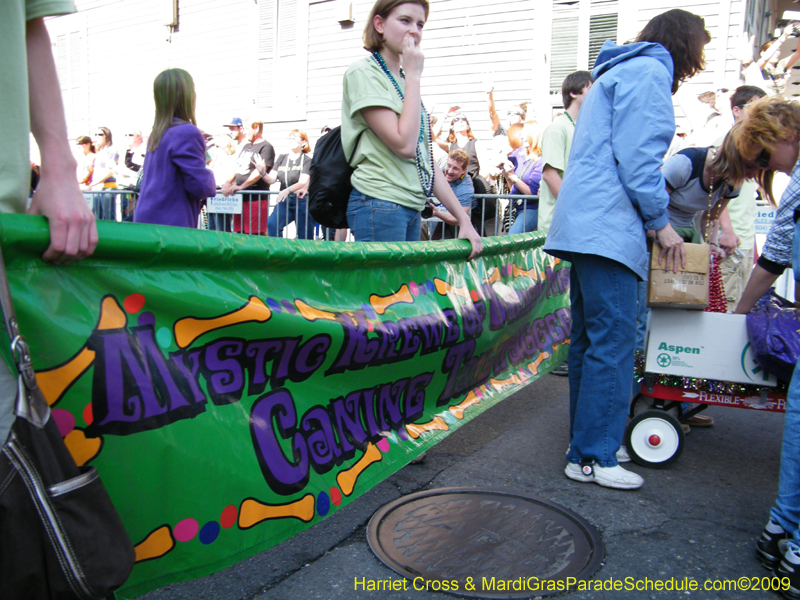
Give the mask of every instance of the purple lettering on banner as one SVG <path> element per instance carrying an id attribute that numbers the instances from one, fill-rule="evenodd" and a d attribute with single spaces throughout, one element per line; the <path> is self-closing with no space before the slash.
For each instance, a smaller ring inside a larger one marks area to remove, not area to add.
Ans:
<path id="1" fill-rule="evenodd" d="M 532 325 L 533 331 L 534 339 L 540 351 L 547 351 L 551 344 L 551 341 L 543 318 L 539 318 L 534 321 Z"/>
<path id="2" fill-rule="evenodd" d="M 444 345 L 447 346 L 454 344 L 460 338 L 460 327 L 458 323 L 458 316 L 454 309 L 450 308 L 446 308 L 443 312 L 447 323 L 445 329 Z"/>
<path id="3" fill-rule="evenodd" d="M 332 406 L 335 425 L 340 435 L 340 443 L 344 453 L 352 455 L 356 447 L 364 449 L 369 437 L 361 421 L 360 398 L 362 391 L 355 391 L 342 398 L 338 398 L 332 402 Z"/>
<path id="4" fill-rule="evenodd" d="M 421 343 L 420 337 L 418 334 L 418 325 L 415 319 L 401 319 L 398 324 L 402 342 L 400 352 L 400 358 L 405 359 L 409 358 L 415 354 L 419 350 Z"/>
<path id="5" fill-rule="evenodd" d="M 208 383 L 208 394 L 215 405 L 222 405 L 236 403 L 241 399 L 244 388 L 244 375 L 242 367 L 238 359 L 242 354 L 244 344 L 242 340 L 234 339 L 222 339 L 207 345 L 204 352 L 204 360 L 201 366 L 201 370 Z"/>
<path id="6" fill-rule="evenodd" d="M 188 383 L 195 402 L 204 404 L 207 400 L 203 391 L 200 387 L 198 381 L 200 351 L 194 351 L 188 354 L 182 350 L 169 355 L 170 359 L 178 369 L 182 376 Z M 184 361 L 187 357 L 191 362 L 191 370 L 186 366 Z"/>
<path id="7" fill-rule="evenodd" d="M 344 340 L 339 353 L 332 366 L 327 370 L 326 375 L 341 373 L 347 370 L 355 370 L 362 369 L 368 365 L 378 352 L 380 348 L 380 340 L 368 338 L 368 325 L 363 311 L 356 311 L 345 315 L 337 315 L 337 322 L 344 328 Z"/>
<path id="8" fill-rule="evenodd" d="M 124 329 L 94 331 L 87 345 L 95 354 L 92 396 L 93 423 L 86 428 L 87 437 L 96 437 L 103 434 L 124 435 L 158 428 L 175 421 L 195 416 L 205 410 L 205 400 L 199 400 L 195 389 L 196 383 L 173 361 L 167 361 L 158 347 L 152 327 L 133 328 L 133 335 Z"/>
<path id="9" fill-rule="evenodd" d="M 306 487 L 309 477 L 309 464 L 308 449 L 304 438 L 297 430 L 297 414 L 291 394 L 283 388 L 269 393 L 255 401 L 252 408 L 250 421 L 251 433 L 256 453 L 263 476 L 272 490 L 282 495 L 290 495 L 301 491 Z M 280 440 L 291 440 L 292 459 L 287 459 Z"/>
<path id="10" fill-rule="evenodd" d="M 438 314 L 423 315 L 417 318 L 420 332 L 422 336 L 422 346 L 421 355 L 423 355 L 437 351 L 441 348 L 443 336 L 443 331 L 446 320 Z"/>
<path id="11" fill-rule="evenodd" d="M 453 397 L 458 393 L 455 391 L 457 376 L 465 361 L 472 357 L 477 343 L 473 340 L 469 340 L 456 345 L 449 349 L 443 361 L 442 368 L 442 372 L 447 374 L 447 380 L 444 388 L 437 401 L 437 406 L 444 405 Z"/>
<path id="12" fill-rule="evenodd" d="M 338 444 L 329 412 L 322 407 L 316 406 L 306 411 L 301 421 L 301 428 L 305 435 L 312 467 L 319 475 L 327 472 L 336 464 L 342 464 L 342 451 Z"/>
<path id="13" fill-rule="evenodd" d="M 421 416 L 424 410 L 424 404 L 426 395 L 425 389 L 430 383 L 433 377 L 433 373 L 423 373 L 412 378 L 409 383 L 406 393 L 404 405 L 405 408 L 404 413 L 406 422 L 412 422 Z"/>
<path id="14" fill-rule="evenodd" d="M 553 313 L 558 317 L 565 331 L 567 337 L 571 336 L 571 312 L 570 308 L 560 308 Z"/>
<path id="15" fill-rule="evenodd" d="M 548 332 L 553 344 L 558 344 L 565 340 L 567 336 L 563 329 L 560 326 L 558 318 L 553 312 L 544 316 L 544 321 L 548 330 Z"/>
<path id="16" fill-rule="evenodd" d="M 462 318 L 465 340 L 476 339 L 482 334 L 483 326 L 483 321 L 486 316 L 486 305 L 482 302 L 476 302 L 471 305 L 464 305 L 462 313 Z"/>
<path id="17" fill-rule="evenodd" d="M 393 383 L 381 385 L 378 391 L 378 412 L 381 428 L 385 431 L 392 429 L 397 429 L 402 425 L 404 418 L 401 406 L 402 395 L 408 381 L 408 379 L 402 379 Z"/>
<path id="18" fill-rule="evenodd" d="M 502 328 L 506 323 L 506 315 L 504 307 L 497 294 L 493 286 L 487 282 L 483 286 L 484 295 L 489 304 L 490 331 L 496 331 Z"/>
<path id="19" fill-rule="evenodd" d="M 266 365 L 268 360 L 267 356 L 280 351 L 284 343 L 280 340 L 257 340 L 248 342 L 245 352 L 246 356 L 252 360 L 248 364 L 248 369 L 251 374 L 248 392 L 249 395 L 256 395 L 262 393 L 266 387 L 268 380 Z"/>
<path id="20" fill-rule="evenodd" d="M 289 374 L 292 381 L 298 382 L 303 381 L 312 375 L 315 371 L 321 367 L 326 357 L 326 354 L 331 345 L 331 336 L 322 334 L 312 337 L 299 348 L 296 359 L 292 361 L 294 365 L 293 373 Z"/>

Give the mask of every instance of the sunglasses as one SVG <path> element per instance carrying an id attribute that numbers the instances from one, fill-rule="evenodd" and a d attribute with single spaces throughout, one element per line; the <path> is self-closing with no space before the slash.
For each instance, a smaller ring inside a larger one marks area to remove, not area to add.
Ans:
<path id="1" fill-rule="evenodd" d="M 763 149 L 760 154 L 756 157 L 755 162 L 757 166 L 763 169 L 767 169 L 768 168 L 771 157 L 770 153 L 765 149 Z"/>
<path id="2" fill-rule="evenodd" d="M 458 117 L 454 119 L 453 118 L 453 122 L 467 122 L 467 119 L 463 117 Z"/>
<path id="3" fill-rule="evenodd" d="M 94 136 L 92 137 L 104 137 L 105 134 L 101 133 L 96 133 L 92 135 Z"/>

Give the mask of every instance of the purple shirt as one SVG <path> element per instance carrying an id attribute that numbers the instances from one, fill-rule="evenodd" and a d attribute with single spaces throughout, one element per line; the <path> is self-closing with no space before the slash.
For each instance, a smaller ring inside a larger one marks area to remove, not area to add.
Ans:
<path id="1" fill-rule="evenodd" d="M 200 130 L 192 124 L 175 120 L 175 124 L 166 130 L 157 149 L 153 152 L 147 152 L 140 194 L 134 213 L 134 222 L 196 228 L 202 200 L 215 195 L 216 187 L 213 171 L 207 169 L 205 164 L 206 146 Z"/>
<path id="2" fill-rule="evenodd" d="M 518 157 L 519 164 L 515 170 L 515 174 L 525 183 L 531 188 L 531 195 L 538 195 L 543 168 L 543 161 L 541 157 L 531 160 L 524 160 L 523 156 Z M 514 184 L 510 192 L 512 194 L 522 194 Z M 535 201 L 529 201 L 537 204 Z"/>

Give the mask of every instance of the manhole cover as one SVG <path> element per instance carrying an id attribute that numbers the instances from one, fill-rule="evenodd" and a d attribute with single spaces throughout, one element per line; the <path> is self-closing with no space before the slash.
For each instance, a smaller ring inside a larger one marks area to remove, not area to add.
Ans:
<path id="1" fill-rule="evenodd" d="M 446 488 L 415 493 L 399 499 L 379 509 L 368 524 L 368 541 L 372 550 L 384 564 L 411 581 L 409 588 L 448 592 L 461 596 L 480 598 L 524 598 L 547 596 L 568 592 L 567 582 L 589 579 L 599 568 L 605 554 L 599 533 L 582 517 L 562 506 L 524 493 L 472 488 Z"/>

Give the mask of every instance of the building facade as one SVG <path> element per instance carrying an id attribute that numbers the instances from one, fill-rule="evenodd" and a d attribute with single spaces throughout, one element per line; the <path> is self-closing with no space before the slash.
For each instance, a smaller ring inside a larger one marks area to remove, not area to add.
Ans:
<path id="1" fill-rule="evenodd" d="M 342 75 L 350 63 L 365 55 L 360 36 L 374 0 L 77 0 L 79 13 L 48 20 L 71 137 L 78 137 L 101 125 L 121 134 L 137 127 L 148 133 L 153 119 L 152 80 L 164 68 L 181 67 L 193 74 L 198 93 L 197 115 L 200 128 L 214 135 L 234 116 L 265 121 L 265 137 L 280 151 L 289 132 L 296 127 L 307 131 L 313 143 L 324 125 L 335 126 L 340 122 Z M 486 95 L 491 80 L 498 112 L 525 101 L 540 120 L 547 120 L 561 104 L 559 89 L 564 76 L 577 69 L 591 69 L 602 43 L 609 38 L 621 43 L 632 39 L 652 16 L 676 6 L 672 0 L 499 0 L 490 4 L 482 0 L 432 0 L 430 17 L 422 40 L 426 59 L 422 88 L 427 109 L 461 106 L 479 139 L 491 137 Z M 768 38 L 776 18 L 777 0 L 685 0 L 682 7 L 704 17 L 713 41 L 706 47 L 707 69 L 687 85 L 694 91 L 712 90 L 737 81 L 743 35 L 753 34 L 755 47 Z"/>

